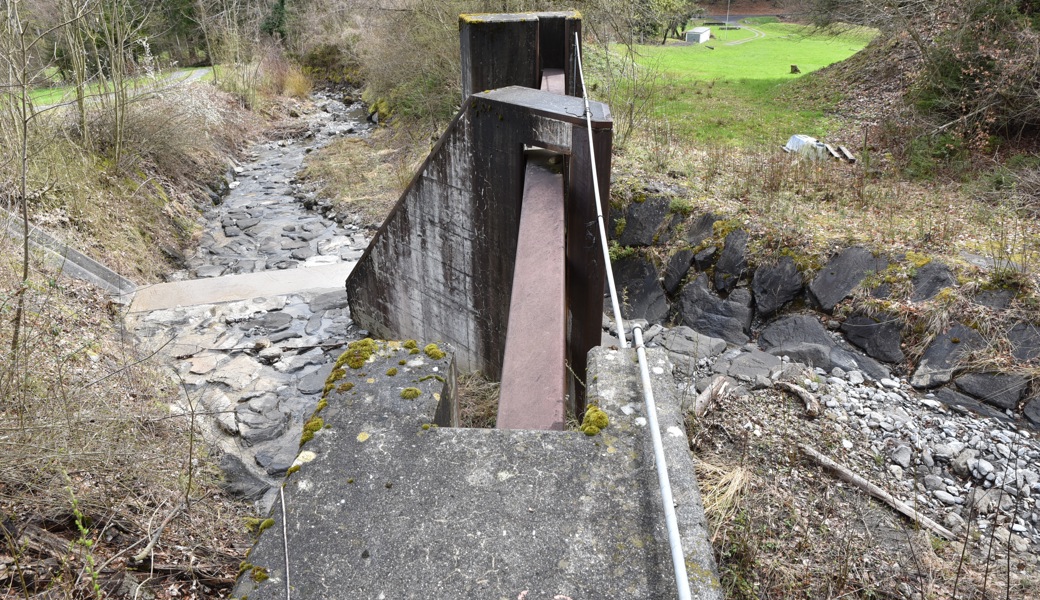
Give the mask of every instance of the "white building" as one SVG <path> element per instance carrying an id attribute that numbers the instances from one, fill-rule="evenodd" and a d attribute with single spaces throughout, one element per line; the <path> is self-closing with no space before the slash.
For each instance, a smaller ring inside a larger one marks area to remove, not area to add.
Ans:
<path id="1" fill-rule="evenodd" d="M 705 43 L 709 41 L 710 37 L 710 27 L 697 27 L 686 32 L 686 42 L 699 43 Z"/>

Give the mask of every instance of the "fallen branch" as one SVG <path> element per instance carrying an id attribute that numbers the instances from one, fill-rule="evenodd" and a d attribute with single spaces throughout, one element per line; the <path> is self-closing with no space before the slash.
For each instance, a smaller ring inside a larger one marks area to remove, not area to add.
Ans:
<path id="1" fill-rule="evenodd" d="M 724 377 L 718 377 L 712 384 L 698 395 L 694 404 L 694 416 L 699 418 L 706 414 L 708 409 L 715 400 L 725 394 L 728 383 Z"/>
<path id="2" fill-rule="evenodd" d="M 131 562 L 138 563 L 148 557 L 168 523 L 186 507 L 182 502 L 173 510 L 167 516 L 159 526 L 144 549 L 140 552 L 131 558 Z"/>
<path id="3" fill-rule="evenodd" d="M 773 387 L 793 394 L 802 400 L 805 405 L 806 413 L 810 418 L 816 418 L 820 413 L 820 406 L 818 400 L 807 390 L 795 384 L 782 381 L 776 381 Z"/>
<path id="4" fill-rule="evenodd" d="M 809 457 L 822 466 L 836 473 L 840 479 L 866 492 L 875 498 L 887 504 L 898 512 L 935 533 L 948 540 L 954 540 L 957 536 L 952 532 L 919 512 L 881 488 L 856 474 L 805 444 L 799 444 L 799 448 Z"/>

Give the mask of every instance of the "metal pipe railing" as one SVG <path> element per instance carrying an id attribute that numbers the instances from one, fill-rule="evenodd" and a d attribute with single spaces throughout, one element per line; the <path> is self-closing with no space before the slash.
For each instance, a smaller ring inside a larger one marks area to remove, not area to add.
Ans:
<path id="1" fill-rule="evenodd" d="M 640 369 L 648 426 L 650 432 L 669 541 L 670 552 L 679 600 L 691 600 L 691 594 L 673 498 L 658 420 L 643 340 L 641 326 L 634 325 L 633 336 Z M 575 32 L 575 50 L 584 103 L 590 150 L 590 155 L 598 224 L 608 285 L 621 347 L 628 347 L 610 260 L 597 173 L 589 101 L 583 73 L 579 36 Z"/>

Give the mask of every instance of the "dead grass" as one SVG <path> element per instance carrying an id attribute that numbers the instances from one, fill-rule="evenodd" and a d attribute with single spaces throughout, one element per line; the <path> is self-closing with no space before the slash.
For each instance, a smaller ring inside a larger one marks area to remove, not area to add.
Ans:
<path id="1" fill-rule="evenodd" d="M 845 465 L 886 487 L 884 472 L 869 455 L 869 442 L 852 435 L 852 441 L 868 451 L 841 451 L 840 436 L 854 434 L 825 419 L 806 420 L 798 402 L 762 392 L 743 399 L 725 397 L 701 421 L 687 423 L 693 449 L 698 457 L 698 476 L 727 599 L 847 598 L 1034 598 L 1040 589 L 1033 567 L 1016 556 L 1009 561 L 1002 557 L 1001 542 L 971 534 L 966 547 L 963 540 L 948 542 L 912 528 L 909 522 L 801 458 L 796 445 L 808 439 L 822 451 L 839 453 Z"/>
<path id="2" fill-rule="evenodd" d="M 0 512 L 0 597 L 32 597 L 45 592 L 54 597 L 133 597 L 135 586 L 145 581 L 157 597 L 213 597 L 229 589 L 248 541 L 236 523 L 246 507 L 227 498 L 216 485 L 220 477 L 199 436 L 192 434 L 190 417 L 172 415 L 168 407 L 181 392 L 165 373 L 135 352 L 132 341 L 123 335 L 105 297 L 91 287 L 62 277 L 35 263 L 31 286 L 24 291 L 27 317 L 21 351 L 11 355 L 9 327 L 0 332 Z M 0 263 L 0 317 L 10 321 L 17 281 L 15 265 L 10 259 Z M 144 561 L 132 562 L 131 557 L 144 549 L 152 535 L 159 539 Z M 3 240 L 3 257 L 18 255 L 8 240 Z M 171 513 L 175 516 L 161 532 L 158 525 Z"/>
<path id="3" fill-rule="evenodd" d="M 301 178 L 317 186 L 321 195 L 333 199 L 338 211 L 358 215 L 365 225 L 377 226 L 382 223 L 404 190 L 429 148 L 414 144 L 403 146 L 391 129 L 381 128 L 364 138 L 342 138 L 331 143 L 310 156 Z"/>
<path id="4" fill-rule="evenodd" d="M 496 424 L 499 395 L 499 383 L 488 381 L 481 373 L 472 373 L 458 377 L 458 400 L 460 411 L 460 427 L 477 428 L 494 428 Z"/>

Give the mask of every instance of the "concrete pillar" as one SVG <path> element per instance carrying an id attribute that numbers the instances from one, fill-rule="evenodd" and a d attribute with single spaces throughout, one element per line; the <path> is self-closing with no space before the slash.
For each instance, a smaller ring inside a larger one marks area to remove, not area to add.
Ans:
<path id="1" fill-rule="evenodd" d="M 460 38 L 462 73 L 462 100 L 466 100 L 471 94 L 513 85 L 536 88 L 540 85 L 539 44 L 539 19 L 536 13 L 520 14 L 465 14 L 460 16 Z"/>

